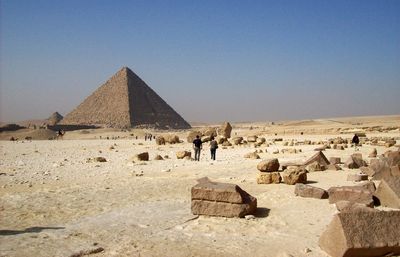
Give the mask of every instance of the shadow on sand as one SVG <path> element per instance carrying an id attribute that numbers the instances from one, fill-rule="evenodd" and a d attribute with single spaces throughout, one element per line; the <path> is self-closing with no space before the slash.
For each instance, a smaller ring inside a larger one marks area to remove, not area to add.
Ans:
<path id="1" fill-rule="evenodd" d="M 270 209 L 261 207 L 257 208 L 257 209 L 254 215 L 254 216 L 260 218 L 264 218 L 268 216 L 270 211 Z"/>
<path id="2" fill-rule="evenodd" d="M 29 233 L 39 233 L 43 230 L 48 230 L 52 229 L 55 230 L 59 229 L 63 229 L 66 227 L 30 227 L 23 230 L 0 230 L 0 236 L 16 235 L 20 234 Z"/>

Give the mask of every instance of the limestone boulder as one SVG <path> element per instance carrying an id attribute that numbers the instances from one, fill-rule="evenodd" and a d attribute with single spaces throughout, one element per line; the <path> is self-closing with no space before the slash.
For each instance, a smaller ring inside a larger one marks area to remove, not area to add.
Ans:
<path id="1" fill-rule="evenodd" d="M 180 143 L 179 137 L 176 135 L 166 135 L 165 137 L 165 141 L 170 144 L 175 144 Z"/>
<path id="2" fill-rule="evenodd" d="M 244 155 L 244 158 L 253 159 L 260 159 L 260 157 L 257 153 L 253 152 L 249 153 L 248 153 Z"/>
<path id="3" fill-rule="evenodd" d="M 207 128 L 203 130 L 202 133 L 203 136 L 207 136 L 212 137 L 210 136 L 216 137 L 217 135 L 217 129 L 215 128 Z M 194 140 L 193 138 L 192 142 Z"/>
<path id="4" fill-rule="evenodd" d="M 203 134 L 199 131 L 190 131 L 187 136 L 187 142 L 189 143 L 193 143 L 194 139 L 196 139 L 196 135 L 197 136 L 201 137 L 202 135 Z"/>
<path id="5" fill-rule="evenodd" d="M 258 173 L 257 182 L 259 184 L 278 184 L 280 183 L 282 179 L 279 172 L 260 172 Z"/>
<path id="6" fill-rule="evenodd" d="M 176 152 L 176 155 L 177 159 L 185 159 L 183 158 L 187 157 L 191 158 L 191 152 L 189 151 L 178 151 L 180 152 Z"/>
<path id="7" fill-rule="evenodd" d="M 400 234 L 400 211 L 354 211 L 352 212 L 342 212 L 335 215 L 330 223 L 319 239 L 319 244 L 320 248 L 333 257 L 358 257 L 356 256 L 371 257 L 386 256 L 389 254 L 393 256 L 400 254 L 400 246 L 399 242 Z"/>
<path id="8" fill-rule="evenodd" d="M 314 155 L 304 162 L 304 164 L 305 166 L 315 162 L 317 162 L 321 165 L 319 166 L 326 166 L 330 164 L 329 160 L 326 157 L 321 151 L 316 152 Z"/>
<path id="9" fill-rule="evenodd" d="M 351 181 L 358 182 L 368 180 L 368 176 L 367 174 L 357 173 L 355 174 L 348 174 L 347 179 L 347 181 Z"/>
<path id="10" fill-rule="evenodd" d="M 204 143 L 211 141 L 211 136 L 203 136 L 202 138 L 201 136 L 201 141 Z"/>
<path id="11" fill-rule="evenodd" d="M 308 185 L 301 183 L 297 183 L 295 186 L 295 190 L 294 192 L 296 196 L 299 196 L 309 198 L 324 199 L 328 198 L 328 194 L 327 191 L 321 188 L 316 187 Z"/>
<path id="12" fill-rule="evenodd" d="M 303 184 L 307 182 L 307 172 L 304 168 L 295 166 L 289 166 L 283 173 L 283 182 L 289 185 L 294 185 L 297 183 L 303 183 Z"/>
<path id="13" fill-rule="evenodd" d="M 279 162 L 277 158 L 273 158 L 273 159 L 264 160 L 260 162 L 257 166 L 257 169 L 262 172 L 274 172 L 278 171 L 278 170 L 280 166 Z"/>
<path id="14" fill-rule="evenodd" d="M 230 123 L 228 122 L 224 122 L 218 130 L 218 135 L 219 135 L 225 138 L 230 138 L 231 136 L 232 127 Z"/>
<path id="15" fill-rule="evenodd" d="M 157 136 L 155 140 L 157 145 L 165 145 L 166 142 L 164 137 L 162 136 Z"/>
<path id="16" fill-rule="evenodd" d="M 160 155 L 156 155 L 154 158 L 154 160 L 164 160 L 164 158 Z"/>
<path id="17" fill-rule="evenodd" d="M 234 145 L 238 145 L 242 143 L 243 139 L 243 137 L 236 137 L 232 138 L 232 141 Z"/>
<path id="18" fill-rule="evenodd" d="M 341 164 L 341 158 L 339 157 L 330 157 L 329 160 L 330 164 Z"/>
<path id="19" fill-rule="evenodd" d="M 364 166 L 367 166 L 366 162 L 362 159 L 362 154 L 360 153 L 354 153 L 349 157 L 345 163 L 345 167 L 349 168 L 350 169 L 357 169 Z"/>
<path id="20" fill-rule="evenodd" d="M 256 142 L 258 137 L 256 136 L 248 136 L 247 138 L 247 142 L 251 142 L 252 143 Z"/>

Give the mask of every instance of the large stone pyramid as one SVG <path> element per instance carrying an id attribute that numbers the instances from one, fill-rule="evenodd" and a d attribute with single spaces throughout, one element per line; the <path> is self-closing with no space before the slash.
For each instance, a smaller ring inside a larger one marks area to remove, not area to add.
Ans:
<path id="1" fill-rule="evenodd" d="M 124 67 L 114 75 L 104 84 L 88 97 L 76 108 L 71 112 L 65 116 L 61 123 L 67 125 L 95 125 L 118 128 L 143 127 L 153 127 L 166 129 L 170 128 L 177 129 L 184 129 L 192 127 L 159 96 L 141 79 L 133 72 L 129 68 Z"/>

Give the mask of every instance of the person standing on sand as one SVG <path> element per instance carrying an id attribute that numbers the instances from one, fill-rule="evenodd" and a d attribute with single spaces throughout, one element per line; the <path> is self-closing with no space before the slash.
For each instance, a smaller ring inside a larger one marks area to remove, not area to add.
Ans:
<path id="1" fill-rule="evenodd" d="M 202 148 L 202 142 L 198 135 L 197 135 L 195 140 L 193 142 L 193 148 L 195 152 L 195 161 L 199 161 L 200 159 L 200 152 Z"/>
<path id="2" fill-rule="evenodd" d="M 358 149 L 357 147 L 359 143 L 359 138 L 357 134 L 355 134 L 352 139 L 352 144 L 354 144 L 356 152 Z"/>
<path id="3" fill-rule="evenodd" d="M 214 160 L 215 160 L 216 153 L 217 147 L 218 149 L 218 144 L 216 140 L 215 140 L 213 136 L 211 138 L 210 145 L 211 159 Z"/>

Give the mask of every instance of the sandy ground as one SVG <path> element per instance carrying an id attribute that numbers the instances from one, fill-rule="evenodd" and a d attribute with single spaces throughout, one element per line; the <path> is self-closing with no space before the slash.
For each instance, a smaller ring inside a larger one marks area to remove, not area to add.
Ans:
<path id="1" fill-rule="evenodd" d="M 258 160 L 244 159 L 243 155 L 256 149 L 250 145 L 217 150 L 217 161 L 211 161 L 207 143 L 202 153 L 200 162 L 176 159 L 175 151 L 192 149 L 188 142 L 174 145 L 157 146 L 154 141 L 144 141 L 142 137 L 136 140 L 128 136 L 132 133 L 113 130 L 83 132 L 69 132 L 63 140 L 20 142 L 0 141 L 0 256 L 70 256 L 84 250 L 90 250 L 102 247 L 104 251 L 89 256 L 307 256 L 327 256 L 318 246 L 319 237 L 336 212 L 336 208 L 325 200 L 295 197 L 293 186 L 283 184 L 258 185 L 256 181 Z M 190 210 L 190 188 L 204 175 L 215 181 L 234 183 L 258 199 L 258 208 L 255 220 L 232 218 L 193 216 Z M 324 129 L 331 131 L 331 126 L 318 123 L 305 135 L 293 134 L 275 135 L 264 128 L 257 131 L 249 125 L 235 128 L 233 134 L 264 134 L 267 139 L 277 138 L 318 141 L 337 137 L 350 138 L 353 134 L 316 134 Z M 315 145 L 284 146 L 280 143 L 266 147 L 258 148 L 269 152 L 259 154 L 262 159 L 279 158 L 280 162 L 293 160 L 306 159 L 314 154 Z M 353 185 L 358 183 L 346 181 L 347 175 L 360 171 L 345 169 L 341 171 L 328 171 L 308 173 L 308 179 L 312 185 L 326 189 L 332 186 Z M 327 150 L 323 153 L 328 157 L 341 157 L 343 161 L 354 152 L 354 147 L 343 150 Z M 365 145 L 359 149 L 366 160 L 371 149 L 376 147 L 379 154 L 392 148 Z M 133 155 L 148 150 L 151 161 L 131 163 Z M 300 154 L 272 154 L 273 150 L 283 148 L 303 149 Z M 371 132 L 366 135 L 400 137 L 399 130 L 391 132 Z M 87 158 L 98 156 L 106 157 L 107 163 L 87 162 Z M 291 124 L 292 132 L 310 129 L 298 124 Z M 156 154 L 171 157 L 161 161 L 152 160 Z M 99 139 L 100 134 L 104 138 L 120 135 L 120 139 Z M 186 131 L 178 135 L 186 141 Z M 400 126 L 396 118 L 391 124 Z"/>

